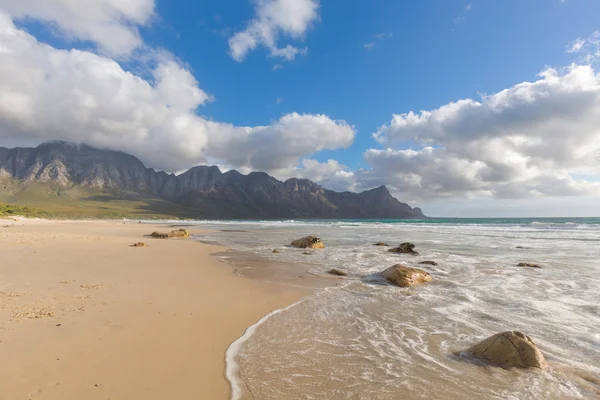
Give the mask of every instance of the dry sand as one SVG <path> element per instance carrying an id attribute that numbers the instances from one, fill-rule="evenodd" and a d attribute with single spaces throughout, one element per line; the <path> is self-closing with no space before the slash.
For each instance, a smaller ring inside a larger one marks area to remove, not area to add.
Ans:
<path id="1" fill-rule="evenodd" d="M 233 268 L 209 255 L 224 248 L 200 243 L 191 239 L 150 239 L 142 236 L 156 230 L 169 230 L 144 224 L 98 221 L 59 221 L 19 220 L 15 222 L 0 219 L 0 395 L 0 399 L 227 399 L 229 394 L 228 384 L 224 377 L 224 354 L 229 344 L 242 335 L 246 328 L 271 311 L 289 305 L 306 295 L 309 291 L 239 277 L 233 274 Z M 140 248 L 128 246 L 142 240 L 149 246 Z"/>

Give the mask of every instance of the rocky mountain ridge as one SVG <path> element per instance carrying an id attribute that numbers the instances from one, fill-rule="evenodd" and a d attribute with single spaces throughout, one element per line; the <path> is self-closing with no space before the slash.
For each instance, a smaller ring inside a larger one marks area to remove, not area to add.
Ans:
<path id="1" fill-rule="evenodd" d="M 293 178 L 282 182 L 262 172 L 254 172 L 244 175 L 234 170 L 223 173 L 215 166 L 197 166 L 179 175 L 158 172 L 145 166 L 139 159 L 126 153 L 99 149 L 82 144 L 55 141 L 44 143 L 34 148 L 0 148 L 0 182 L 18 182 L 24 185 L 35 183 L 47 183 L 64 187 L 80 186 L 128 196 L 153 196 L 190 208 L 190 218 L 231 219 L 294 218 L 423 218 L 420 208 L 413 208 L 394 199 L 384 185 L 361 193 L 337 192 L 325 189 L 310 180 Z"/>

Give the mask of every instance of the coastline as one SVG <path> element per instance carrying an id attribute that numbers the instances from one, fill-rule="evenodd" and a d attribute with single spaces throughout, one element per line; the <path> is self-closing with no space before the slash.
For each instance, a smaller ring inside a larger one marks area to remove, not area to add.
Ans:
<path id="1" fill-rule="evenodd" d="M 17 219 L 1 221 L 0 236 L 0 358 L 11 361 L 0 366 L 0 373 L 5 377 L 0 384 L 0 392 L 12 398 L 77 398 L 98 399 L 229 398 L 230 388 L 225 376 L 225 354 L 230 345 L 245 335 L 245 331 L 275 311 L 288 307 L 312 292 L 309 288 L 294 287 L 236 276 L 234 268 L 211 255 L 226 249 L 191 239 L 158 240 L 142 237 L 155 230 L 168 231 L 170 226 L 117 221 L 58 221 Z M 144 241 L 148 247 L 134 248 L 129 246 L 138 241 Z M 191 234 L 203 232 L 190 226 Z"/>

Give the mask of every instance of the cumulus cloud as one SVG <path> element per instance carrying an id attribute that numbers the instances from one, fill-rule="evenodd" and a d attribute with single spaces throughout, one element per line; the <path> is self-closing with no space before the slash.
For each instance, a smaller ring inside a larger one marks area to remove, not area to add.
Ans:
<path id="1" fill-rule="evenodd" d="M 289 44 L 284 47 L 278 47 L 278 41 L 282 36 L 297 40 L 302 39 L 306 32 L 319 17 L 318 12 L 319 4 L 317 0 L 258 0 L 256 3 L 255 16 L 243 31 L 238 32 L 229 39 L 230 54 L 236 61 L 240 62 L 244 60 L 248 52 L 260 46 L 268 48 L 272 57 L 280 57 L 290 62 L 298 55 L 306 55 L 307 48 L 298 48 Z"/>
<path id="2" fill-rule="evenodd" d="M 291 171 L 281 171 L 283 177 L 294 176 L 300 178 L 309 179 L 320 184 L 326 188 L 331 190 L 342 191 L 350 191 L 354 190 L 355 174 L 347 167 L 343 165 L 336 160 L 330 159 L 323 163 L 313 159 L 306 159 L 302 161 L 300 166 Z"/>
<path id="3" fill-rule="evenodd" d="M 29 18 L 49 23 L 68 38 L 90 41 L 99 45 L 102 50 L 114 55 L 124 55 L 142 45 L 142 40 L 136 27 L 148 24 L 154 15 L 154 0 L 20 0 L 0 0 L 0 7 L 15 18 L 20 19 Z"/>
<path id="4" fill-rule="evenodd" d="M 320 150 L 346 147 L 352 143 L 355 133 L 354 128 L 343 121 L 335 121 L 324 115 L 287 114 L 267 126 L 241 127 L 204 119 L 196 113 L 198 107 L 213 98 L 201 89 L 191 72 L 166 53 L 156 57 L 151 79 L 145 79 L 125 70 L 114 60 L 88 51 L 72 50 L 60 50 L 39 42 L 36 38 L 15 26 L 9 15 L 0 13 L 0 137 L 3 146 L 36 144 L 45 140 L 58 139 L 82 142 L 101 147 L 125 151 L 137 155 L 149 166 L 168 171 L 178 171 L 202 163 L 210 162 L 240 168 L 258 169 L 267 171 L 296 167 L 301 158 Z"/>
<path id="5" fill-rule="evenodd" d="M 433 110 L 394 115 L 390 123 L 383 126 L 374 135 L 375 139 L 388 148 L 367 150 L 365 159 L 373 169 L 364 173 L 361 179 L 374 185 L 380 182 L 389 182 L 398 192 L 406 192 L 419 198 L 427 198 L 457 195 L 482 195 L 503 198 L 515 198 L 545 196 L 575 196 L 600 194 L 600 172 L 598 156 L 600 152 L 600 76 L 591 65 L 573 65 L 563 70 L 547 69 L 540 74 L 540 79 L 533 82 L 524 82 L 479 100 L 466 99 L 450 103 Z"/>

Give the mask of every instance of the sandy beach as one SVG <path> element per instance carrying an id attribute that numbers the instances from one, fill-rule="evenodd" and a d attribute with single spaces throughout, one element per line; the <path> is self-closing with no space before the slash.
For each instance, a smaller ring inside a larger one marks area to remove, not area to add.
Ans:
<path id="1" fill-rule="evenodd" d="M 21 220 L 0 220 L 0 360 L 0 399 L 227 399 L 229 387 L 224 375 L 224 355 L 229 344 L 241 336 L 246 328 L 271 311 L 292 304 L 310 291 L 235 276 L 233 267 L 219 261 L 210 254 L 226 249 L 189 239 L 158 240 L 142 237 L 155 230 L 168 231 L 169 227 L 111 221 L 53 221 Z M 134 248 L 129 245 L 143 240 L 148 247 Z"/>

